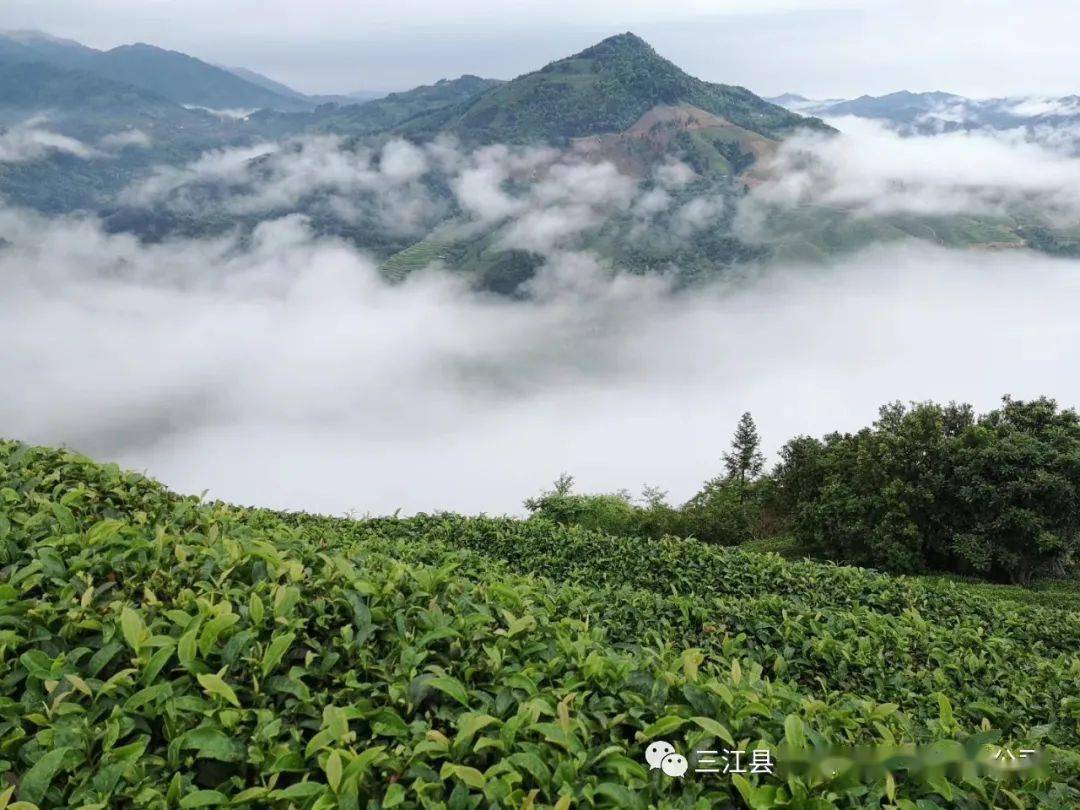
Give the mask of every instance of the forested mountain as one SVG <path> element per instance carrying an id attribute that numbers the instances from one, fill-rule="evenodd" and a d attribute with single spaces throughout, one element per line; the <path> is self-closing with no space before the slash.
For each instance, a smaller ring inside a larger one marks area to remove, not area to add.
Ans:
<path id="1" fill-rule="evenodd" d="M 41 61 L 60 67 L 82 69 L 87 69 L 100 52 L 73 40 L 56 37 L 37 31 L 0 31 L 0 60 L 11 59 L 22 61 Z"/>
<path id="2" fill-rule="evenodd" d="M 625 131 L 650 110 L 658 106 L 689 105 L 726 120 L 735 125 L 767 137 L 779 137 L 800 126 L 823 127 L 822 123 L 809 120 L 763 100 L 744 88 L 705 82 L 690 76 L 669 61 L 659 56 L 645 41 L 630 32 L 608 38 L 579 53 L 519 77 L 462 104 L 409 122 L 401 131 L 417 134 L 448 131 L 470 141 L 493 142 L 527 142 L 539 139 L 569 139 Z"/>
<path id="3" fill-rule="evenodd" d="M 309 105 L 305 99 L 281 95 L 237 76 L 230 72 L 184 54 L 141 43 L 119 47 L 103 53 L 95 60 L 91 69 L 107 77 L 147 89 L 182 104 L 195 105 L 218 109 L 243 108 L 303 109 Z"/>
<path id="4" fill-rule="evenodd" d="M 79 110 L 89 114 L 114 114 L 138 117 L 151 108 L 162 114 L 176 111 L 178 105 L 158 95 L 84 71 L 67 69 L 39 62 L 18 62 L 2 66 L 0 70 L 0 97 L 3 109 L 30 112 L 51 112 L 63 115 L 69 111 Z"/>
<path id="5" fill-rule="evenodd" d="M 121 46 L 105 52 L 36 32 L 0 33 L 0 61 L 15 62 L 37 61 L 61 68 L 80 70 L 152 93 L 180 104 L 220 109 L 245 108 L 270 108 L 286 110 L 311 109 L 312 103 L 300 94 L 283 94 L 185 54 L 141 43 Z"/>
<path id="6" fill-rule="evenodd" d="M 911 93 L 905 90 L 881 96 L 864 95 L 855 99 L 824 103 L 821 113 L 834 116 L 847 115 L 870 118 L 883 118 L 899 123 L 911 124 L 923 117 L 952 105 L 969 103 L 967 99 L 953 94 L 942 92 Z"/>
<path id="7" fill-rule="evenodd" d="M 801 131 L 827 138 L 835 131 L 823 122 L 762 99 L 746 89 L 692 78 L 634 34 L 624 33 L 507 82 L 467 74 L 365 102 L 312 105 L 313 99 L 251 72 L 224 69 L 146 44 L 103 51 L 30 32 L 0 36 L 0 127 L 15 128 L 14 140 L 36 140 L 31 159 L 0 160 L 0 191 L 10 203 L 52 213 L 88 210 L 102 216 L 109 229 L 131 231 L 145 239 L 245 232 L 267 218 L 303 213 L 317 233 L 343 237 L 376 258 L 388 278 L 399 279 L 434 264 L 466 275 L 478 287 L 517 295 L 554 250 L 582 250 L 604 265 L 635 273 L 668 273 L 686 283 L 712 279 L 752 260 L 776 258 L 811 262 L 878 242 L 917 239 L 955 246 L 1035 247 L 1057 253 L 1075 251 L 1078 239 L 1034 211 L 963 214 L 882 211 L 869 216 L 843 205 L 815 203 L 758 208 L 751 235 L 735 221 L 751 190 L 807 169 L 781 150 L 782 141 Z M 778 99 L 797 110 L 889 117 L 899 126 L 936 126 L 923 110 L 954 110 L 965 100 L 945 94 L 905 94 L 840 103 L 818 102 L 791 95 Z M 396 152 L 405 162 L 382 164 L 382 150 L 391 143 L 410 145 Z M 83 145 L 65 149 L 48 140 L 53 134 L 78 139 Z M 1067 99 L 1038 111 L 1045 115 L 1068 113 Z M 500 162 L 464 178 L 475 160 Z M 491 189 L 471 186 L 490 170 Z M 30 121 L 35 133 L 18 132 Z"/>

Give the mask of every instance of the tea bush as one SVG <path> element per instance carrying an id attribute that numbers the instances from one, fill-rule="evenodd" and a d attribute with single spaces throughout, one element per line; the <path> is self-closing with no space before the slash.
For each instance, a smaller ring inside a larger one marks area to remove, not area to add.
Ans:
<path id="1" fill-rule="evenodd" d="M 550 522 L 431 517 L 354 521 L 246 509 L 176 496 L 148 479 L 65 452 L 0 441 L 0 786 L 0 808 L 65 807 L 89 808 L 692 807 L 1075 807 L 1079 800 L 1077 613 L 986 597 L 950 583 L 924 585 L 853 569 L 804 563 L 673 540 L 644 542 L 562 527 Z M 890 762 L 890 771 L 864 780 L 854 769 L 775 776 L 667 778 L 643 765 L 643 747 L 661 737 L 684 749 L 769 746 L 792 757 L 817 747 L 922 743 L 940 764 L 920 770 L 902 756 Z M 956 764 L 983 744 L 1040 747 L 1048 760 L 1043 770 L 981 772 Z"/>

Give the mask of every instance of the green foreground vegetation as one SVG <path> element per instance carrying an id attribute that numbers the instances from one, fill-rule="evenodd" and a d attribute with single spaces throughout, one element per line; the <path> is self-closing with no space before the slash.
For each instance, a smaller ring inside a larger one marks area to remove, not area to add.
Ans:
<path id="1" fill-rule="evenodd" d="M 647 489 L 640 504 L 626 493 L 587 495 L 572 493 L 572 478 L 563 475 L 551 490 L 524 503 L 532 514 L 609 533 L 658 539 L 669 535 L 692 536 L 717 544 L 734 545 L 753 540 L 759 547 L 796 557 L 804 555 L 909 574 L 935 572 L 1028 585 L 1035 580 L 1060 579 L 1076 572 L 1080 548 L 1080 415 L 1045 397 L 1027 401 L 1004 397 L 1002 407 L 977 417 L 971 405 L 926 403 L 885 405 L 874 424 L 855 433 L 832 433 L 821 439 L 799 435 L 780 448 L 780 463 L 766 475 L 756 426 L 749 412 L 738 423 L 730 453 L 724 454 L 725 474 L 710 481 L 687 503 L 677 507 L 667 504 L 664 493 Z"/>
<path id="2" fill-rule="evenodd" d="M 898 577 L 685 540 L 617 537 L 548 521 L 437 516 L 352 520 L 242 508 L 175 495 L 149 479 L 63 451 L 3 442 L 0 447 L 0 803 L 9 807 L 561 807 L 1075 807 L 1080 800 L 1080 612 L 996 597 L 981 586 Z M 659 738 L 683 750 L 771 748 L 781 766 L 780 775 L 693 775 L 674 781 L 643 765 L 644 747 Z M 800 769 L 791 764 L 834 746 L 893 746 L 876 771 L 863 773 L 843 756 Z M 992 754 L 1002 747 L 1040 751 L 1034 769 L 995 766 Z M 924 746 L 917 758 L 901 746 Z"/>

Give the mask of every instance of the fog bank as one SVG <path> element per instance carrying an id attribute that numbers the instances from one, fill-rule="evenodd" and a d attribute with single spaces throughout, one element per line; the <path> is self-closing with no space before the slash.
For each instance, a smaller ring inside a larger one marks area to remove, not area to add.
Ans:
<path id="1" fill-rule="evenodd" d="M 605 276 L 586 253 L 553 254 L 537 283 L 538 298 L 527 303 L 477 295 L 444 274 L 421 273 L 397 287 L 383 283 L 369 260 L 341 242 L 313 238 L 301 217 L 264 222 L 248 246 L 225 239 L 141 245 L 128 236 L 104 235 L 93 220 L 48 220 L 0 208 L 0 269 L 6 288 L 0 303 L 0 373 L 9 386 L 0 403 L 0 434 L 35 442 L 67 445 L 158 477 L 176 489 L 242 503 L 332 512 L 520 511 L 520 502 L 566 470 L 588 491 L 659 485 L 680 501 L 717 472 L 738 415 L 751 410 L 770 452 L 793 435 L 856 428 L 873 420 L 878 405 L 894 399 L 960 399 L 988 409 L 1006 392 L 1023 398 L 1044 393 L 1079 404 L 1080 265 L 1024 252 L 951 252 L 919 244 L 874 249 L 825 268 L 784 267 L 753 281 L 676 294 L 656 279 Z"/>

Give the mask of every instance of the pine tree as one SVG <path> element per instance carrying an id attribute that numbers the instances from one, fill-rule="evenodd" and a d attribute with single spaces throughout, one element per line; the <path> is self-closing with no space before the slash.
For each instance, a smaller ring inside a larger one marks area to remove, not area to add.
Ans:
<path id="1" fill-rule="evenodd" d="M 725 453 L 723 457 L 729 480 L 737 481 L 743 486 L 761 474 L 765 460 L 760 450 L 760 440 L 755 423 L 750 413 L 746 412 L 741 417 L 736 428 L 732 444 L 732 452 Z"/>

